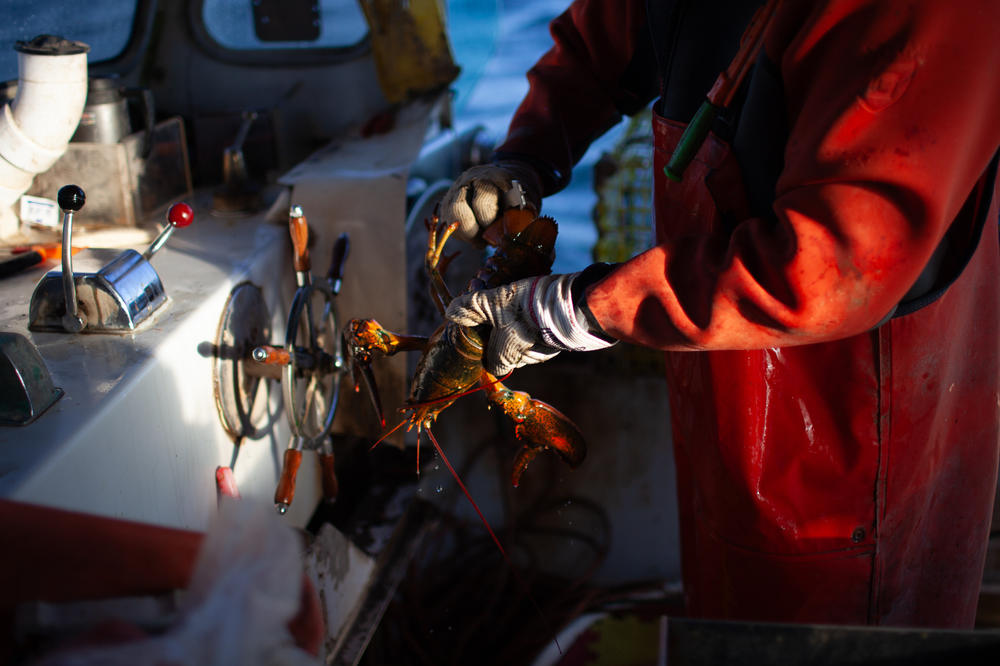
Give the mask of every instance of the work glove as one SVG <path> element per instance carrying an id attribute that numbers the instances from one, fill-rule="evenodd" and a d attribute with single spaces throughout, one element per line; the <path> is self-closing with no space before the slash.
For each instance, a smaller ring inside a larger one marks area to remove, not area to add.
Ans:
<path id="1" fill-rule="evenodd" d="M 612 268 L 605 264 L 597 264 L 580 273 L 543 276 L 524 279 L 496 288 L 477 291 L 457 297 L 448 306 L 444 317 L 460 325 L 471 327 L 486 323 L 492 326 L 483 364 L 489 372 L 501 377 L 518 367 L 548 360 L 562 351 L 591 351 L 608 347 L 617 342 L 588 320 L 583 308 L 573 303 L 582 304 L 582 285 L 595 282 L 594 273 L 605 274 Z M 574 281 L 581 282 L 574 288 Z"/>
<path id="2" fill-rule="evenodd" d="M 493 164 L 472 167 L 459 176 L 441 200 L 438 217 L 445 223 L 460 222 L 456 234 L 467 241 L 478 242 L 480 232 L 500 217 L 507 208 L 521 208 L 532 205 L 536 212 L 540 210 L 542 186 L 539 176 L 531 166 L 520 161 L 508 160 Z M 514 185 L 516 180 L 520 187 Z"/>

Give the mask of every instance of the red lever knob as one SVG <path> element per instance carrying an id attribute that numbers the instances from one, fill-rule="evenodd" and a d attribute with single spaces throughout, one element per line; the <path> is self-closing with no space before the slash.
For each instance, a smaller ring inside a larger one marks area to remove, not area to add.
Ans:
<path id="1" fill-rule="evenodd" d="M 188 226 L 193 222 L 194 215 L 193 210 L 189 205 L 183 202 L 175 203 L 168 211 L 167 216 L 167 224 L 163 228 L 151 244 L 147 250 L 143 253 L 143 257 L 149 260 L 166 242 L 173 232 L 175 228 L 180 228 Z"/>
<path id="2" fill-rule="evenodd" d="M 173 205 L 169 210 L 166 218 L 171 226 L 183 228 L 191 224 L 194 217 L 193 208 L 184 202 L 180 202 Z"/>

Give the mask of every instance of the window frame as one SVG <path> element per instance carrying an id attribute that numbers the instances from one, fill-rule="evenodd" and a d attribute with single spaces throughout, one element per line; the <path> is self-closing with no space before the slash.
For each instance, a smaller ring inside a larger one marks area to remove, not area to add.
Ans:
<path id="1" fill-rule="evenodd" d="M 97 61 L 91 60 L 88 53 L 88 71 L 91 75 L 120 74 L 132 71 L 141 64 L 144 52 L 148 45 L 158 4 L 157 0 L 135 0 L 135 10 L 129 35 L 122 49 L 112 57 Z M 17 78 L 16 71 L 13 78 Z"/>
<path id="2" fill-rule="evenodd" d="M 88 64 L 89 69 L 99 74 L 105 71 L 131 71 L 140 64 L 150 39 L 157 10 L 158 0 L 137 0 L 135 14 L 130 35 L 122 51 L 115 57 Z"/>
<path id="3" fill-rule="evenodd" d="M 218 42 L 210 33 L 202 18 L 204 4 L 205 0 L 188 0 L 188 19 L 195 42 L 213 58 L 230 64 L 281 67 L 311 65 L 326 65 L 347 62 L 368 54 L 371 50 L 370 31 L 356 43 L 339 47 L 252 49 L 233 49 Z"/>

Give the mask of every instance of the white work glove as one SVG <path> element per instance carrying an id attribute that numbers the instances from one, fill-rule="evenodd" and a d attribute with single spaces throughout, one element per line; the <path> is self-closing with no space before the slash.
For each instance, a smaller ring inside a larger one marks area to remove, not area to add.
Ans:
<path id="1" fill-rule="evenodd" d="M 439 208 L 439 219 L 448 224 L 457 220 L 460 226 L 456 231 L 458 236 L 468 241 L 475 241 L 482 230 L 498 219 L 507 208 L 531 206 L 537 211 L 541 208 L 541 184 L 538 174 L 526 163 L 515 161 L 505 161 L 494 164 L 472 167 L 459 176 L 442 199 Z M 513 185 L 514 180 L 521 184 L 519 189 Z"/>
<path id="2" fill-rule="evenodd" d="M 493 327 L 486 351 L 484 367 L 491 373 L 502 377 L 517 367 L 549 360 L 561 351 L 592 351 L 612 346 L 616 341 L 589 326 L 583 311 L 574 305 L 572 284 L 582 273 L 573 273 L 524 279 L 497 288 L 477 291 L 455 298 L 449 305 L 445 314 L 446 318 L 460 325 L 473 327 L 487 322 Z"/>

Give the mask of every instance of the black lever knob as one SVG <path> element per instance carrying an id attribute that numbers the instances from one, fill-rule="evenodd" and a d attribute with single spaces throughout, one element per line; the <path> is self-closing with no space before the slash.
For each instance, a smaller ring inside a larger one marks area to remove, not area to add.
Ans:
<path id="1" fill-rule="evenodd" d="M 62 210 L 75 212 L 80 210 L 84 205 L 86 197 L 83 189 L 76 185 L 67 185 L 59 189 L 57 196 L 57 200 L 58 204 Z"/>
<path id="2" fill-rule="evenodd" d="M 61 258 L 62 262 L 62 278 L 65 303 L 65 312 L 62 318 L 62 323 L 65 330 L 72 333 L 76 333 L 82 330 L 86 325 L 86 320 L 79 314 L 75 280 L 75 276 L 72 266 L 72 226 L 74 213 L 83 208 L 85 201 L 85 194 L 82 188 L 76 185 L 67 185 L 59 189 L 57 196 L 57 202 L 64 213 L 63 218 Z"/>

